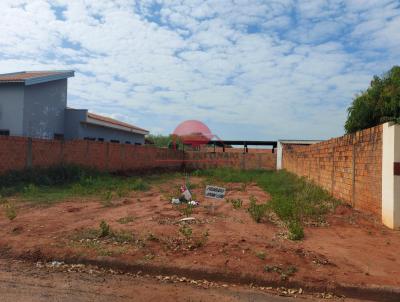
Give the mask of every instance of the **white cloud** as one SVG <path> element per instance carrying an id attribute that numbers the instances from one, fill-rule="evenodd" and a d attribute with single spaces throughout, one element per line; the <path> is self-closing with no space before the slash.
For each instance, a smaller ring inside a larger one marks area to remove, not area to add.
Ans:
<path id="1" fill-rule="evenodd" d="M 213 131 L 223 138 L 273 139 L 281 137 L 298 138 L 324 138 L 341 134 L 348 104 L 355 93 L 366 88 L 373 73 L 382 73 L 400 58 L 400 10 L 395 1 L 290 1 L 238 1 L 118 0 L 114 1 L 84 0 L 2 0 L 0 4 L 0 72 L 39 69 L 76 69 L 76 77 L 69 81 L 70 106 L 88 108 L 158 132 L 170 133 L 177 124 L 185 119 L 200 119 L 214 126 Z"/>

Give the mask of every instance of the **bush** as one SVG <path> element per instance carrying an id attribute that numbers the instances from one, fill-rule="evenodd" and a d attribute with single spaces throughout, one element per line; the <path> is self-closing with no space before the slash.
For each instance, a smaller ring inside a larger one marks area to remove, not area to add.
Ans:
<path id="1" fill-rule="evenodd" d="M 365 91 L 355 97 L 351 105 L 348 109 L 348 117 L 345 126 L 346 133 L 352 133 L 364 129 L 369 128 L 388 121 L 400 122 L 400 66 L 394 66 L 393 68 L 381 77 L 375 76 L 371 82 L 370 87 Z"/>

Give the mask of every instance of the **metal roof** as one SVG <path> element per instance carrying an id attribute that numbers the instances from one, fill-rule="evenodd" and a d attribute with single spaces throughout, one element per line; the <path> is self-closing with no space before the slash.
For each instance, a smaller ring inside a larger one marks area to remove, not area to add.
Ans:
<path id="1" fill-rule="evenodd" d="M 26 71 L 18 72 L 14 73 L 0 74 L 0 84 L 13 83 L 21 83 L 25 85 L 25 86 L 43 83 L 58 80 L 69 78 L 74 76 L 74 70 L 55 70 L 53 71 Z"/>
<path id="2" fill-rule="evenodd" d="M 149 134 L 149 131 L 127 123 L 107 117 L 92 113 L 88 112 L 87 113 L 87 118 L 86 122 L 92 123 L 95 121 L 101 122 L 95 124 L 104 126 L 113 127 L 117 127 L 121 130 L 137 133 L 147 135 L 145 134 Z"/>

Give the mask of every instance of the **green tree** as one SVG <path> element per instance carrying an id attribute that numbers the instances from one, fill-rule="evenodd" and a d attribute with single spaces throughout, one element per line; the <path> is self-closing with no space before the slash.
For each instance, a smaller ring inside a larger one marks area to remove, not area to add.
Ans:
<path id="1" fill-rule="evenodd" d="M 345 126 L 346 133 L 352 133 L 360 130 L 378 125 L 389 121 L 400 122 L 400 66 L 395 66 L 381 77 L 375 76 L 371 82 L 370 87 L 365 91 L 355 97 L 351 105 L 348 109 L 348 117 Z"/>
<path id="2" fill-rule="evenodd" d="M 173 139 L 172 135 L 164 136 L 166 135 L 153 135 L 151 134 L 149 135 L 145 138 L 157 147 L 164 147 L 173 148 Z M 179 139 L 177 138 L 175 142 L 176 144 L 176 148 L 178 149 L 182 149 L 182 145 Z"/>

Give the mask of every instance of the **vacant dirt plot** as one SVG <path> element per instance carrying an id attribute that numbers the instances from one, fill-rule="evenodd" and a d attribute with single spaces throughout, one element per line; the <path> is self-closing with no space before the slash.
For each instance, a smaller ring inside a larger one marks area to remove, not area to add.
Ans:
<path id="1" fill-rule="evenodd" d="M 327 216 L 324 223 L 305 227 L 305 238 L 300 241 L 288 240 L 285 226 L 277 217 L 271 214 L 256 223 L 249 214 L 248 209 L 251 199 L 256 199 L 259 203 L 269 201 L 271 197 L 254 183 L 225 183 L 227 194 L 225 200 L 204 199 L 204 187 L 207 183 L 204 177 L 192 177 L 193 192 L 200 205 L 192 209 L 171 204 L 171 197 L 177 195 L 177 190 L 183 181 L 183 177 L 176 177 L 155 185 L 145 192 L 132 191 L 124 197 L 109 199 L 88 197 L 84 199 L 76 198 L 49 206 L 44 206 L 21 203 L 17 207 L 17 217 L 11 222 L 2 212 L 0 218 L 0 256 L 38 260 L 69 260 L 84 262 L 90 260 L 126 268 L 148 270 L 154 273 L 190 275 L 195 278 L 211 278 L 230 281 L 253 282 L 274 285 L 285 285 L 293 287 L 334 288 L 341 285 L 400 287 L 400 233 L 386 229 L 369 217 L 344 206 L 338 206 L 335 211 Z M 180 219 L 190 217 L 196 218 L 183 223 Z M 104 221 L 101 230 L 100 221 Z"/>

